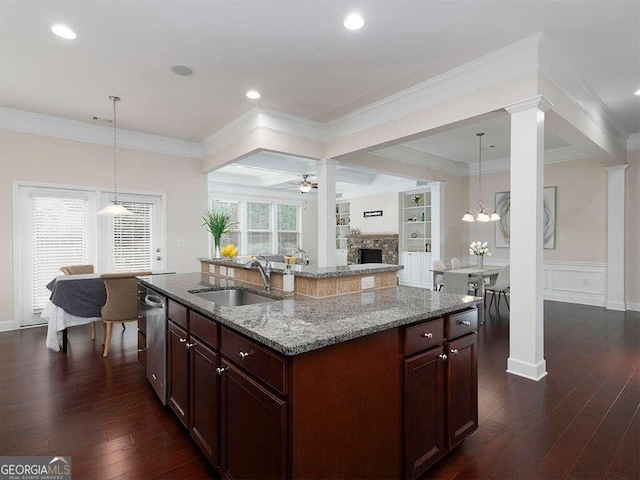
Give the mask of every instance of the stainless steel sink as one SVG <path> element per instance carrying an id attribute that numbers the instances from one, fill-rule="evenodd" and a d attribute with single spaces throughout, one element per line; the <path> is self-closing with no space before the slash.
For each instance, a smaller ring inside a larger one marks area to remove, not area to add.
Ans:
<path id="1" fill-rule="evenodd" d="M 276 301 L 278 299 L 256 294 L 246 290 L 240 289 L 228 289 L 224 290 L 197 292 L 192 293 L 201 298 L 222 306 L 232 307 L 269 302 Z"/>

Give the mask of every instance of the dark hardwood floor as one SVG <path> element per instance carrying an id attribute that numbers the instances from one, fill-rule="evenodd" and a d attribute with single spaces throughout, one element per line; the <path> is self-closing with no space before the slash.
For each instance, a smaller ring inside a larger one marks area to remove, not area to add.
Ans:
<path id="1" fill-rule="evenodd" d="M 508 350 L 508 311 L 503 310 L 499 319 L 493 309 L 479 332 L 479 430 L 426 473 L 425 478 L 450 479 L 526 478 L 545 479 L 639 479 L 640 471 L 640 312 L 614 312 L 599 308 L 552 302 L 545 302 L 546 335 L 545 354 L 549 375 L 537 383 L 505 373 Z M 136 359 L 136 329 L 116 327 L 108 359 L 101 358 L 100 341 L 91 342 L 89 327 L 76 327 L 69 330 L 69 351 L 66 355 L 45 349 L 45 329 L 36 328 L 0 334 L 0 455 L 72 455 L 73 479 L 213 478 L 213 472 L 173 413 L 161 406 L 153 394 Z"/>

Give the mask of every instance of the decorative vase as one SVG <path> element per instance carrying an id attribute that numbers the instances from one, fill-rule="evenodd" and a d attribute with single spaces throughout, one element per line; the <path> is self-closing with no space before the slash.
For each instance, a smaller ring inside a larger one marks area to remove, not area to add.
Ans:
<path id="1" fill-rule="evenodd" d="M 221 257 L 220 249 L 220 245 L 219 244 L 215 244 L 215 246 L 213 258 L 216 259 L 220 259 Z"/>
<path id="2" fill-rule="evenodd" d="M 478 255 L 477 258 L 477 264 L 478 268 L 482 269 L 483 267 L 483 262 L 484 256 L 482 255 Z"/>

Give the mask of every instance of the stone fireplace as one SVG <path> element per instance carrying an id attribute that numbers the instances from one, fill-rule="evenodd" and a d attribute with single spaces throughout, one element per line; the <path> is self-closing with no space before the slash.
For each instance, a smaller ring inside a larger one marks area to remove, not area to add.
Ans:
<path id="1" fill-rule="evenodd" d="M 399 234 L 363 234 L 359 235 L 347 235 L 347 264 L 354 264 L 360 263 L 361 254 L 360 249 L 375 250 L 381 250 L 382 254 L 382 263 L 397 265 L 398 261 L 399 238 Z"/>

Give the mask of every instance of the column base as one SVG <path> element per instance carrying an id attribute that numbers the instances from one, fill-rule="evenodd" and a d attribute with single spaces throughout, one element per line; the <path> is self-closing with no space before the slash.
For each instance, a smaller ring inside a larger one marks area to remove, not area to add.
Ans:
<path id="1" fill-rule="evenodd" d="M 514 359 L 510 357 L 507 362 L 507 368 L 506 372 L 512 374 L 520 376 L 531 380 L 538 381 L 547 375 L 546 366 L 546 360 L 542 360 L 535 364 Z"/>
<path id="2" fill-rule="evenodd" d="M 626 306 L 626 302 L 618 302 L 610 301 L 612 302 L 607 301 L 606 305 L 606 309 L 611 310 L 621 311 L 625 311 L 627 310 Z"/>

